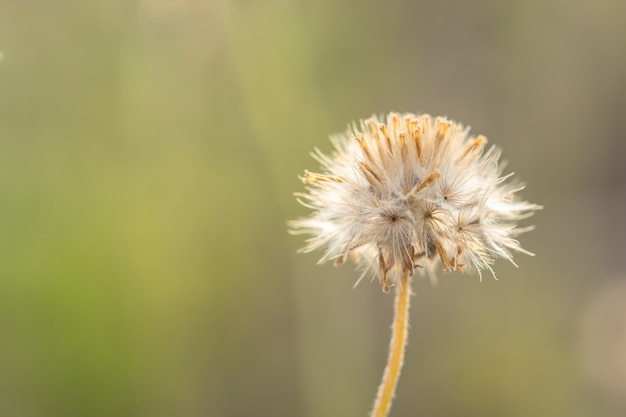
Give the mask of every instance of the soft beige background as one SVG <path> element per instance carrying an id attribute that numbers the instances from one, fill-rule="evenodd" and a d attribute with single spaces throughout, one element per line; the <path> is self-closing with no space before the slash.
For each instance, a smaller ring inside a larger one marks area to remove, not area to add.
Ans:
<path id="1" fill-rule="evenodd" d="M 625 2 L 621 1 L 351 1 L 281 1 L 119 0 L 79 1 L 7 0 L 0 2 L 0 415 L 9 417 L 88 416 L 328 417 L 366 416 L 383 369 L 393 300 L 367 281 L 352 290 L 356 275 L 351 267 L 314 266 L 319 254 L 295 255 L 304 240 L 286 234 L 285 220 L 307 214 L 291 195 L 303 188 L 296 176 L 317 165 L 307 153 L 316 146 L 329 151 L 328 134 L 343 130 L 351 120 L 393 110 L 441 114 L 470 125 L 502 148 L 512 170 L 529 185 L 522 196 L 547 208 L 528 222 L 538 228 L 521 238 L 524 247 L 537 253 L 536 258 L 518 255 L 519 270 L 503 261 L 496 264 L 499 281 L 470 275 L 442 274 L 438 288 L 423 279 L 416 282 L 409 350 L 392 416 L 483 416 L 616 417 L 626 415 L 626 56 Z"/>

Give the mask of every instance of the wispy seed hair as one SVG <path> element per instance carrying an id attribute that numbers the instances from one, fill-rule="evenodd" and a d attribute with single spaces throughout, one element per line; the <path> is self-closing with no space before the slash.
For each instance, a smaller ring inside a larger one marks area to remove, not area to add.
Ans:
<path id="1" fill-rule="evenodd" d="M 326 249 L 320 262 L 331 260 L 340 266 L 349 258 L 362 268 L 365 275 L 369 270 L 379 279 L 386 293 L 406 270 L 412 273 L 417 268 L 426 267 L 433 271 L 439 263 L 445 272 L 462 271 L 468 267 L 478 271 L 491 270 L 496 258 L 504 258 L 512 262 L 512 252 L 530 253 L 522 249 L 515 237 L 530 228 L 519 229 L 515 222 L 528 216 L 541 207 L 518 199 L 516 193 L 524 187 L 510 180 L 511 175 L 502 176 L 499 164 L 500 151 L 494 146 L 488 147 L 485 136 L 470 136 L 468 128 L 442 117 L 433 118 L 429 115 L 422 115 L 389 113 L 385 118 L 372 117 L 353 124 L 342 134 L 330 136 L 335 150 L 329 156 L 316 149 L 312 156 L 321 164 L 320 173 L 305 171 L 301 179 L 306 185 L 306 193 L 296 193 L 299 202 L 313 211 L 309 217 L 289 222 L 291 234 L 311 234 L 303 251 L 309 252 L 319 248 Z"/>

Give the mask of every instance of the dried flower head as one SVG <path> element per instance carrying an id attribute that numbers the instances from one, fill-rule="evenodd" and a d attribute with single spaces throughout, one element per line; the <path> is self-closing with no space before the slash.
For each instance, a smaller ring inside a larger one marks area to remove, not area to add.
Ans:
<path id="1" fill-rule="evenodd" d="M 482 136 L 469 136 L 469 129 L 444 118 L 422 115 L 390 113 L 385 120 L 374 117 L 353 125 L 345 133 L 331 137 L 335 150 L 329 157 L 317 149 L 313 155 L 321 164 L 322 173 L 304 172 L 303 182 L 308 185 L 307 192 L 296 194 L 300 202 L 313 210 L 311 217 L 290 222 L 291 232 L 311 234 L 303 251 L 308 252 L 324 246 L 326 252 L 320 261 L 333 260 L 339 265 L 350 259 L 379 278 L 385 293 L 405 273 L 412 273 L 416 267 L 434 268 L 440 261 L 444 271 L 462 271 L 467 266 L 479 271 L 489 269 L 498 256 L 512 261 L 511 251 L 528 253 L 521 248 L 515 236 L 528 229 L 517 228 L 515 221 L 531 215 L 539 206 L 518 200 L 514 194 L 523 187 L 507 182 L 510 176 L 502 176 L 498 161 L 501 152 L 493 146 L 485 150 L 487 140 Z"/>

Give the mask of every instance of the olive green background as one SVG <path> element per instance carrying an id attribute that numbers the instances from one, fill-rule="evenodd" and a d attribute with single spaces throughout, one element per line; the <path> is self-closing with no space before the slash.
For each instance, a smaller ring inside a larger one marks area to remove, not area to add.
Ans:
<path id="1" fill-rule="evenodd" d="M 308 213 L 291 195 L 303 189 L 296 176 L 318 165 L 308 154 L 315 147 L 330 151 L 329 134 L 343 130 L 350 121 L 389 111 L 426 112 L 464 122 L 502 148 L 507 167 L 528 184 L 521 196 L 546 208 L 524 224 L 537 227 L 519 240 L 538 256 L 517 255 L 519 269 L 501 260 L 495 266 L 498 278 L 441 273 L 438 287 L 421 278 L 415 281 L 409 346 L 392 416 L 488 416 L 613 417 L 626 415 L 626 28 L 626 3 L 619 1 L 332 1 L 288 1 L 113 0 L 85 1 L 3 0 L 0 7 L 0 417 L 113 416 L 301 417 L 367 416 L 384 367 L 393 299 L 367 280 L 353 290 L 357 275 L 351 266 L 314 265 L 321 254 L 296 255 L 304 239 L 287 235 L 285 221 Z"/>

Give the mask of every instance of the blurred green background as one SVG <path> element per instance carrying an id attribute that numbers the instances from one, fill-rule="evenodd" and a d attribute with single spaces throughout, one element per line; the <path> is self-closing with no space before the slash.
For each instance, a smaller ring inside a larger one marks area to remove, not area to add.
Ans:
<path id="1" fill-rule="evenodd" d="M 296 176 L 318 165 L 308 154 L 315 146 L 330 151 L 327 135 L 344 129 L 350 121 L 389 111 L 426 112 L 464 122 L 502 148 L 510 170 L 529 184 L 522 197 L 547 207 L 528 222 L 538 228 L 520 239 L 537 257 L 516 256 L 520 269 L 501 261 L 496 264 L 499 281 L 474 275 L 441 274 L 437 288 L 424 278 L 416 281 L 409 348 L 392 416 L 523 416 L 614 417 L 626 415 L 626 55 L 625 3 L 621 1 L 389 1 L 287 1 L 114 0 L 84 1 L 3 0 L 0 7 L 0 416 L 224 416 L 367 416 L 384 367 L 393 300 L 367 281 L 352 290 L 357 275 L 351 267 L 314 266 L 320 254 L 295 255 L 304 239 L 286 235 L 286 220 L 307 214 L 291 195 L 303 189 Z"/>

